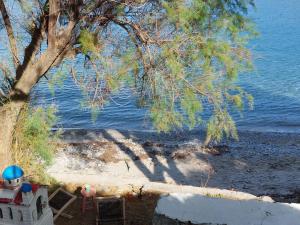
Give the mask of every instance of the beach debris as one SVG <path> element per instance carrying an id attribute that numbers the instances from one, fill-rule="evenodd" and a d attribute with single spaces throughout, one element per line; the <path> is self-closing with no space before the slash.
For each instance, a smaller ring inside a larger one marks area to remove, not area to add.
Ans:
<path id="1" fill-rule="evenodd" d="M 128 162 L 126 161 L 128 160 L 124 160 L 125 163 L 128 171 L 130 170 L 130 167 Z"/>
<path id="2" fill-rule="evenodd" d="M 143 194 L 143 190 L 145 186 L 146 185 L 143 185 L 139 187 L 137 187 L 131 184 L 132 185 L 130 185 L 132 189 L 132 193 L 140 199 L 142 199 Z"/>

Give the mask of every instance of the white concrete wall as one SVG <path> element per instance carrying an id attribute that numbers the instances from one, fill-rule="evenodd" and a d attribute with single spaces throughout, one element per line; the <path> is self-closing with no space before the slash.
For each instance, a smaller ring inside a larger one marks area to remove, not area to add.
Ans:
<path id="1" fill-rule="evenodd" d="M 17 206 L 14 204 L 0 204 L 0 208 L 2 209 L 3 218 L 0 218 L 0 225 L 5 224 L 5 225 L 14 224 L 24 224 L 24 222 L 20 221 L 20 215 L 19 211 L 22 213 L 23 217 L 23 221 L 26 221 L 28 217 L 28 207 L 24 206 Z M 10 213 L 9 208 L 11 208 L 13 217 L 13 219 L 10 218 Z"/>
<path id="2" fill-rule="evenodd" d="M 184 222 L 189 221 L 195 224 L 207 223 L 216 224 L 239 225 L 300 225 L 300 204 L 290 204 L 266 202 L 255 200 L 232 200 L 220 198 L 212 198 L 200 195 L 190 194 L 176 193 L 161 197 L 157 205 L 156 214 L 164 215 L 169 218 L 173 219 L 177 219 Z"/>

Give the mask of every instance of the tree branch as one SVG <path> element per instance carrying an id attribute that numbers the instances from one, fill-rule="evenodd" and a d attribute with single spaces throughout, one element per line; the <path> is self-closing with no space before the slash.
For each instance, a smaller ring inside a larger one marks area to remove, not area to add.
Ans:
<path id="1" fill-rule="evenodd" d="M 9 16 L 8 15 L 5 4 L 4 4 L 3 0 L 0 0 L 0 9 L 4 23 L 7 33 L 10 45 L 10 49 L 13 57 L 13 60 L 15 68 L 17 68 L 18 67 L 20 63 L 18 57 L 18 52 L 16 39 L 15 39 L 12 27 Z"/>
<path id="2" fill-rule="evenodd" d="M 60 9 L 60 1 L 58 0 L 49 0 L 49 14 L 48 31 L 48 44 L 49 48 L 51 48 L 55 47 L 56 43 L 56 28 L 57 20 L 59 15 Z"/>
<path id="3" fill-rule="evenodd" d="M 38 50 L 43 39 L 43 34 L 42 34 L 44 30 L 46 21 L 44 15 L 41 15 L 39 19 L 36 24 L 40 24 L 41 25 L 36 25 L 32 34 L 31 41 L 27 47 L 25 49 L 24 54 L 25 52 L 24 57 L 22 65 L 19 65 L 16 72 L 16 81 L 20 79 L 23 73 L 23 72 L 31 61 L 35 58 L 34 57 Z"/>

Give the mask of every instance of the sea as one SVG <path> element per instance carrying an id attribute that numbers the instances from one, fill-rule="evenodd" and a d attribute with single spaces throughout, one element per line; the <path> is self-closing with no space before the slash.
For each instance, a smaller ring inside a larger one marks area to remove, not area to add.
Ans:
<path id="1" fill-rule="evenodd" d="M 245 109 L 242 115 L 238 114 L 233 115 L 239 130 L 265 132 L 300 133 L 300 0 L 256 0 L 256 9 L 249 12 L 250 17 L 254 20 L 257 29 L 260 34 L 257 38 L 249 43 L 249 47 L 253 53 L 255 69 L 250 73 L 240 75 L 238 82 L 245 90 L 254 96 L 254 110 Z M 147 109 L 136 107 L 136 99 L 129 90 L 124 88 L 120 93 L 112 97 L 110 103 L 105 106 L 99 113 L 96 119 L 92 117 L 89 109 L 82 107 L 82 94 L 72 80 L 67 78 L 64 82 L 62 87 L 56 87 L 54 96 L 49 89 L 47 80 L 43 79 L 34 90 L 33 99 L 36 105 L 48 105 L 55 104 L 58 110 L 57 114 L 59 118 L 57 126 L 66 129 L 85 129 L 89 130 L 98 129 L 115 129 L 141 131 L 150 131 L 154 130 L 149 119 L 149 113 Z"/>

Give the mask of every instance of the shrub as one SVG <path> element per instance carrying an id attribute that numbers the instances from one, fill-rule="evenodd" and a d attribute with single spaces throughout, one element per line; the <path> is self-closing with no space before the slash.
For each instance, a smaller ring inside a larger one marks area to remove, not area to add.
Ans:
<path id="1" fill-rule="evenodd" d="M 30 174 L 33 180 L 45 183 L 49 183 L 50 179 L 45 172 L 45 167 L 49 165 L 53 158 L 54 153 L 57 147 L 56 141 L 59 136 L 60 132 L 52 132 L 52 127 L 57 123 L 56 110 L 54 106 L 46 108 L 41 107 L 33 108 L 26 106 L 24 110 L 20 114 L 17 125 L 15 129 L 14 137 L 13 152 L 13 159 L 15 163 L 19 165 L 25 170 L 26 174 Z"/>

